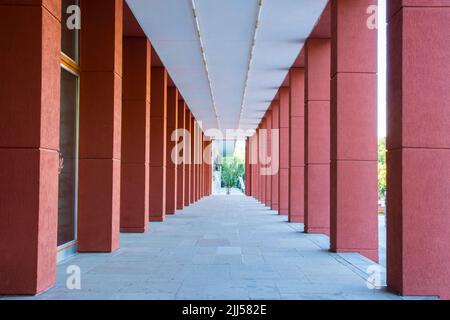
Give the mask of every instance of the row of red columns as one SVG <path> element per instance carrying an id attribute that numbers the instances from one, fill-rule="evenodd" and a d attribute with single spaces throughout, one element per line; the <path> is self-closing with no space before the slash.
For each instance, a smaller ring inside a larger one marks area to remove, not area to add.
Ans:
<path id="1" fill-rule="evenodd" d="M 287 214 L 290 222 L 304 222 L 306 233 L 322 233 L 330 236 L 330 250 L 336 252 L 356 252 L 378 262 L 377 171 L 377 31 L 367 26 L 367 9 L 378 2 L 374 0 L 332 0 L 306 43 L 302 51 L 253 136 L 247 138 L 247 194 L 282 214 Z M 404 295 L 435 295 L 450 299 L 450 252 L 448 248 L 450 220 L 450 152 L 450 118 L 448 81 L 449 67 L 450 7 L 446 1 L 419 1 L 414 2 L 400 1 L 388 1 L 388 70 L 388 122 L 387 275 L 389 288 Z M 267 176 L 265 171 L 275 160 L 279 160 L 279 170 L 273 171 Z M 279 137 L 267 132 L 279 130 Z M 274 142 L 279 144 L 279 149 L 270 147 Z M 434 36 L 428 37 L 432 29 Z M 329 32 L 322 31 L 328 26 Z"/>
<path id="2" fill-rule="evenodd" d="M 178 90 L 171 82 L 166 69 L 153 60 L 154 54 L 150 43 L 141 30 L 129 36 L 124 34 L 123 13 L 131 13 L 122 0 L 109 1 L 81 1 L 83 25 L 81 32 L 80 56 L 79 157 L 77 243 L 79 252 L 112 252 L 120 246 L 120 232 L 146 232 L 150 221 L 164 221 L 166 214 L 172 214 L 212 193 L 212 168 L 210 162 L 202 162 L 212 157 L 211 142 L 205 137 L 200 126 Z M 53 286 L 56 275 L 58 198 L 58 168 L 60 101 L 61 0 L 41 1 L 1 1 L 0 6 L 0 26 L 6 46 L 0 50 L 1 83 L 0 96 L 0 294 L 36 294 Z M 173 150 L 177 144 L 181 147 L 178 154 L 184 161 L 175 163 Z M 174 134 L 175 129 L 186 129 L 191 135 L 178 134 Z"/>
<path id="3" fill-rule="evenodd" d="M 376 186 L 376 31 L 366 27 L 367 9 L 375 0 L 331 0 L 330 5 L 332 34 L 310 37 L 303 53 L 307 64 L 294 66 L 289 73 L 289 84 L 281 88 L 260 128 L 279 129 L 280 136 L 273 141 L 274 134 L 266 135 L 272 151 L 279 139 L 279 168 L 260 179 L 267 165 L 258 163 L 260 134 L 248 139 L 248 193 L 296 222 L 304 221 L 311 232 L 330 233 L 332 251 L 355 251 L 377 260 Z M 194 132 L 195 119 L 177 92 L 168 88 L 166 69 L 148 63 L 150 46 L 145 39 L 122 39 L 123 0 L 109 1 L 82 1 L 83 21 L 81 55 L 78 244 L 80 251 L 110 252 L 119 246 L 119 230 L 144 232 L 147 220 L 163 221 L 169 202 L 179 203 L 179 194 L 184 194 L 184 206 L 211 192 L 211 179 L 201 180 L 212 172 L 205 163 L 184 165 L 184 190 L 180 192 L 179 171 L 168 182 L 168 122 L 171 115 L 167 106 L 177 104 L 174 97 L 178 94 L 178 120 L 184 106 L 184 127 Z M 449 68 L 450 8 L 446 0 L 388 1 L 389 48 L 388 113 L 388 131 L 387 274 L 389 287 L 405 295 L 437 295 L 450 299 L 449 202 L 450 184 L 449 97 L 448 82 Z M 0 294 L 31 294 L 43 291 L 54 283 L 56 270 L 60 80 L 61 1 L 55 0 L 18 2 L 11 0 L 0 3 L 0 29 L 4 35 L 0 52 L 1 85 L 0 90 Z M 177 198 L 168 199 L 168 194 L 177 190 Z M 134 212 L 128 218 L 124 212 Z M 140 68 L 132 66 L 139 61 Z M 200 187 L 202 181 L 209 185 Z"/>

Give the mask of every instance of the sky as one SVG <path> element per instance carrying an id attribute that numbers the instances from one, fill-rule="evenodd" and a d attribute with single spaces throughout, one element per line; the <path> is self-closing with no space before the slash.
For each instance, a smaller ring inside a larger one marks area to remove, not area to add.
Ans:
<path id="1" fill-rule="evenodd" d="M 386 67 L 387 69 L 386 62 L 387 41 L 386 36 L 386 0 L 379 0 L 378 3 L 378 47 L 378 138 L 386 137 Z"/>

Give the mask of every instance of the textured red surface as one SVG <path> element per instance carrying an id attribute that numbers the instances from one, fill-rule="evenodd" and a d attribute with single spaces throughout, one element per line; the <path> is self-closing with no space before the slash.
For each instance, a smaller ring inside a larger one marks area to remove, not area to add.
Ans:
<path id="1" fill-rule="evenodd" d="M 330 220 L 330 107 L 330 70 L 331 44 L 329 39 L 309 39 L 306 45 L 305 52 L 306 56 L 305 79 L 305 180 L 305 192 L 304 211 L 305 231 L 309 233 L 320 233 L 329 234 Z"/>
<path id="2" fill-rule="evenodd" d="M 331 143 L 331 250 L 338 252 L 358 252 L 372 260 L 378 261 L 377 162 L 377 78 L 376 74 L 377 60 L 377 31 L 366 27 L 368 16 L 366 9 L 378 2 L 370 0 L 359 1 L 341 0 L 332 0 L 332 34 Z"/>
<path id="3" fill-rule="evenodd" d="M 267 175 L 262 173 L 267 173 L 266 164 L 262 161 L 266 161 L 267 153 L 267 140 L 266 134 L 268 133 L 263 133 L 264 131 L 267 132 L 267 119 L 264 117 L 261 123 L 261 128 L 259 137 L 260 149 L 260 193 L 261 197 L 260 201 L 264 204 L 266 203 L 266 183 Z M 266 170 L 266 172 L 263 171 Z"/>
<path id="4" fill-rule="evenodd" d="M 144 232 L 148 229 L 149 195 L 149 173 L 150 135 L 150 94 L 151 46 L 146 37 L 124 37 L 123 61 L 122 116 L 121 177 L 120 228 L 121 232 Z"/>
<path id="5" fill-rule="evenodd" d="M 252 195 L 251 194 L 251 175 L 250 156 L 250 138 L 248 137 L 245 141 L 245 194 L 248 196 Z"/>
<path id="6" fill-rule="evenodd" d="M 266 113 L 266 119 L 267 141 L 267 156 L 270 161 L 268 164 L 269 168 L 271 168 L 273 163 L 271 158 L 272 156 L 272 144 L 271 137 L 272 115 L 272 110 L 268 110 Z M 272 207 L 272 175 L 270 174 L 266 176 L 265 177 L 266 191 L 265 193 L 266 197 L 265 202 L 266 206 L 271 207 Z M 269 171 L 272 172 L 272 170 Z"/>
<path id="7" fill-rule="evenodd" d="M 185 206 L 189 206 L 191 203 L 190 192 L 191 194 L 191 166 L 190 162 L 191 157 L 190 144 L 190 138 L 186 136 L 186 142 L 184 146 L 185 158 L 186 165 L 185 166 L 185 193 L 184 202 Z M 185 131 L 190 132 L 191 130 L 191 119 L 192 115 L 190 111 L 186 105 Z"/>
<path id="8" fill-rule="evenodd" d="M 172 134 L 176 129 L 178 125 L 178 90 L 174 87 L 169 87 L 167 94 L 167 122 L 166 139 L 167 143 L 166 152 L 166 214 L 175 214 L 177 205 L 177 167 L 176 163 L 172 159 L 172 150 L 176 147 L 176 142 L 172 140 Z"/>
<path id="9" fill-rule="evenodd" d="M 0 222 L 0 294 L 34 294 L 44 291 L 54 284 L 56 273 L 56 251 L 58 196 L 58 168 L 60 80 L 60 1 L 26 1 L 27 6 L 23 6 L 24 1 L 0 1 L 0 71 Z"/>
<path id="10" fill-rule="evenodd" d="M 390 288 L 404 295 L 433 295 L 450 300 L 450 252 L 448 248 L 450 223 L 450 111 L 449 107 L 450 93 L 448 89 L 450 50 L 450 5 L 448 1 L 397 0 L 389 2 L 388 49 L 389 68 L 388 79 L 388 190 L 387 209 L 388 214 L 387 227 L 387 281 Z"/>
<path id="11" fill-rule="evenodd" d="M 196 121 L 194 116 L 191 112 L 190 127 L 190 134 L 191 142 L 190 146 L 191 160 L 190 164 L 191 162 L 190 168 L 191 166 L 190 177 L 190 203 L 194 203 L 195 201 L 195 179 L 196 175 L 195 154 L 195 141 L 196 131 L 195 133 L 196 125 Z"/>
<path id="12" fill-rule="evenodd" d="M 151 95 L 150 152 L 150 181 L 149 204 L 149 221 L 164 221 L 166 213 L 166 160 L 167 138 L 167 72 L 164 67 L 152 67 L 151 74 Z"/>
<path id="13" fill-rule="evenodd" d="M 278 170 L 272 174 L 271 179 L 272 193 L 271 197 L 272 203 L 272 209 L 278 212 L 279 208 L 279 170 Z M 271 124 L 273 129 L 279 129 L 279 101 L 273 101 L 272 104 L 272 124 Z M 277 154 L 272 155 L 273 159 L 278 162 L 278 168 L 279 166 L 280 156 L 279 151 Z M 274 141 L 272 142 L 280 144 L 280 138 L 278 134 L 278 141 Z M 274 159 L 274 157 L 278 157 L 278 159 Z"/>
<path id="14" fill-rule="evenodd" d="M 78 222 L 78 250 L 82 252 L 108 252 L 116 250 L 119 246 L 120 208 L 121 132 L 122 102 L 122 21 L 123 5 L 122 1 L 106 2 L 83 1 L 82 9 L 83 25 L 81 32 L 80 58 L 81 66 L 79 140 L 79 191 Z"/>
<path id="15" fill-rule="evenodd" d="M 79 200 L 78 231 L 78 250 L 81 252 L 110 252 L 116 250 L 119 246 L 120 204 L 120 160 L 112 159 L 79 159 Z"/>
<path id="16" fill-rule="evenodd" d="M 257 165 L 257 144 L 256 133 L 251 137 L 250 138 L 250 153 L 251 173 L 251 196 L 255 198 L 257 198 L 258 190 L 258 186 Z"/>
<path id="17" fill-rule="evenodd" d="M 177 199 L 176 203 L 177 205 L 176 209 L 179 210 L 183 209 L 185 202 L 185 168 L 186 166 L 184 162 L 177 165 Z M 177 129 L 181 130 L 185 128 L 186 106 L 184 101 L 181 96 L 179 96 L 178 105 L 178 114 Z M 180 140 L 176 143 L 180 143 Z"/>
<path id="18" fill-rule="evenodd" d="M 290 124 L 289 128 L 290 140 L 290 154 L 289 165 L 290 169 L 289 190 L 289 222 L 304 222 L 304 177 L 305 163 L 304 154 L 305 144 L 304 137 L 305 131 L 304 127 L 305 123 L 304 113 L 305 97 L 305 74 L 303 68 L 292 68 L 290 72 Z"/>
<path id="19" fill-rule="evenodd" d="M 279 107 L 280 147 L 280 164 L 279 187 L 279 213 L 282 215 L 288 215 L 289 207 L 289 158 L 290 146 L 289 142 L 290 104 L 290 91 L 289 87 L 281 87 L 279 91 L 279 101 L 280 109 Z"/>

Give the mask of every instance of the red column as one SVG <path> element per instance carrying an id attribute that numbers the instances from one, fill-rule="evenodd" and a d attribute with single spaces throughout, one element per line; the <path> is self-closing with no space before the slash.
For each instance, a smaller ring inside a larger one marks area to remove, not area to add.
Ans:
<path id="1" fill-rule="evenodd" d="M 196 118 L 193 125 L 194 138 L 193 151 L 193 164 L 194 168 L 193 185 L 193 202 L 197 202 L 198 198 L 197 199 L 198 187 L 198 136 L 198 124 Z"/>
<path id="2" fill-rule="evenodd" d="M 332 22 L 337 27 L 332 28 L 332 39 L 331 123 L 331 250 L 338 252 L 358 252 L 373 260 L 378 262 L 378 225 L 377 202 L 377 50 L 377 31 L 367 28 L 367 8 L 371 5 L 377 4 L 377 0 L 347 1 L 332 1 Z"/>
<path id="3" fill-rule="evenodd" d="M 257 199 L 258 193 L 258 185 L 257 164 L 258 153 L 257 140 L 257 133 L 256 131 L 250 139 L 250 152 L 251 170 L 251 174 L 252 178 L 251 183 L 251 196 L 256 199 Z"/>
<path id="4" fill-rule="evenodd" d="M 329 235 L 330 231 L 330 70 L 331 44 L 329 39 L 309 39 L 306 44 L 305 53 L 305 102 L 305 163 L 305 211 L 304 209 L 305 232 L 310 233 L 323 233 Z"/>
<path id="5" fill-rule="evenodd" d="M 388 76 L 388 189 L 387 210 L 388 214 L 387 227 L 387 281 L 390 288 L 404 295 L 427 295 L 438 296 L 442 299 L 450 299 L 450 252 L 449 248 L 450 212 L 450 96 L 449 83 L 450 67 L 449 63 L 450 43 L 450 7 L 448 1 L 429 1 L 420 0 L 412 2 L 389 1 L 388 10 Z"/>
<path id="6" fill-rule="evenodd" d="M 167 94 L 167 128 L 166 137 L 167 141 L 166 158 L 166 214 L 175 214 L 177 205 L 177 165 L 172 159 L 172 152 L 176 146 L 176 141 L 172 141 L 172 135 L 177 128 L 178 124 L 178 90 L 174 87 L 169 87 Z"/>
<path id="7" fill-rule="evenodd" d="M 150 81 L 151 59 L 151 46 L 146 37 L 124 37 L 123 66 L 122 113 L 121 184 L 120 227 L 121 232 L 145 232 L 148 227 L 149 215 L 149 152 L 150 143 L 149 139 L 150 133 Z"/>
<path id="8" fill-rule="evenodd" d="M 201 158 L 201 166 L 200 164 L 201 170 L 201 179 L 200 198 L 203 198 L 204 196 L 205 178 L 205 168 L 204 155 L 205 141 L 204 133 L 202 131 L 202 146 L 200 158 Z"/>
<path id="9" fill-rule="evenodd" d="M 290 72 L 290 125 L 289 129 L 290 139 L 290 162 L 289 199 L 289 221 L 301 223 L 304 222 L 304 188 L 305 182 L 304 178 L 305 172 L 305 160 L 304 156 L 305 144 L 304 138 L 305 134 L 305 122 L 304 111 L 305 99 L 304 95 L 305 89 L 305 74 L 303 68 L 292 68 Z"/>
<path id="10" fill-rule="evenodd" d="M 196 181 L 195 196 L 195 200 L 198 201 L 200 200 L 201 178 L 201 161 L 202 139 L 202 132 L 200 126 L 198 122 L 196 122 L 196 148 L 195 152 L 196 158 Z"/>
<path id="11" fill-rule="evenodd" d="M 266 173 L 265 175 L 266 166 L 265 162 L 267 157 L 267 140 L 266 135 L 267 137 L 266 124 L 266 118 L 264 117 L 261 122 L 260 128 L 259 139 L 259 158 L 260 166 L 259 164 L 260 173 L 259 177 L 260 183 L 260 202 L 265 204 L 266 200 Z"/>
<path id="12" fill-rule="evenodd" d="M 2 41 L 0 52 L 1 83 L 0 88 L 0 242 L 0 294 L 34 294 L 44 291 L 54 284 L 56 273 L 56 255 L 58 200 L 58 166 L 59 132 L 61 24 L 60 19 L 61 12 L 60 1 L 36 1 L 25 6 L 12 2 L 0 4 L 0 37 Z M 43 79 L 46 85 L 41 85 Z"/>
<path id="13" fill-rule="evenodd" d="M 192 115 L 190 111 L 186 105 L 185 131 L 185 135 L 186 134 L 185 138 L 184 153 L 183 151 L 185 166 L 185 206 L 189 206 L 191 203 L 191 196 L 190 198 L 191 190 L 191 139 L 188 135 L 191 131 L 191 119 Z"/>
<path id="14" fill-rule="evenodd" d="M 209 155 L 210 141 L 204 136 L 203 148 L 203 152 L 202 156 L 203 162 L 202 168 L 203 176 L 202 180 L 203 184 L 202 189 L 202 197 L 208 196 L 208 188 L 209 174 L 208 176 Z"/>
<path id="15" fill-rule="evenodd" d="M 272 209 L 278 212 L 279 208 L 279 179 L 280 175 L 279 170 L 280 157 L 279 148 L 280 143 L 279 124 L 279 100 L 274 100 L 272 103 L 272 130 L 278 130 L 278 137 L 276 142 L 274 139 L 273 143 L 278 143 L 278 152 L 272 155 L 273 161 L 278 161 L 278 167 L 276 171 L 272 173 L 271 179 L 272 191 L 271 199 L 272 201 Z M 277 159 L 274 158 L 277 157 Z"/>
<path id="16" fill-rule="evenodd" d="M 209 139 L 211 138 L 206 138 L 206 142 L 205 140 L 206 145 L 204 162 L 205 164 L 205 196 L 211 196 L 212 176 L 212 140 Z"/>
<path id="17" fill-rule="evenodd" d="M 282 215 L 288 215 L 289 207 L 289 135 L 289 121 L 290 98 L 289 87 L 281 87 L 279 92 L 280 110 L 279 114 L 280 138 L 280 158 L 279 181 L 279 213 Z"/>
<path id="18" fill-rule="evenodd" d="M 198 198 L 199 200 L 202 198 L 202 194 L 203 176 L 203 169 L 202 171 L 203 163 L 203 156 L 202 158 L 203 152 L 202 153 L 203 147 L 203 133 L 200 127 L 199 128 L 199 146 L 198 150 L 199 156 L 199 162 L 198 167 L 199 171 L 198 174 L 199 178 L 198 189 Z"/>
<path id="19" fill-rule="evenodd" d="M 201 130 L 200 126 L 198 126 L 198 148 L 197 152 L 198 156 L 197 173 L 197 182 L 198 180 L 197 188 L 197 200 L 200 200 L 201 196 L 201 191 L 200 193 L 202 181 L 201 179 L 201 175 L 202 169 L 201 171 L 202 164 L 201 166 L 202 161 L 201 157 L 202 153 L 202 136 L 203 134 Z"/>
<path id="20" fill-rule="evenodd" d="M 270 164 L 269 162 L 267 167 L 272 168 L 273 165 L 272 155 L 271 134 L 272 115 L 272 111 L 273 110 L 269 109 L 266 114 L 266 119 L 267 141 L 267 156 L 269 160 L 270 158 Z M 271 202 L 272 194 L 272 169 L 271 169 L 265 177 L 266 190 L 265 195 L 266 193 L 266 205 L 271 208 L 272 206 L 272 200 Z"/>
<path id="21" fill-rule="evenodd" d="M 176 210 L 182 210 L 185 204 L 185 168 L 186 166 L 184 162 L 177 164 L 177 205 Z M 180 95 L 178 103 L 178 118 L 177 129 L 182 131 L 185 127 L 186 115 L 186 106 L 184 101 Z M 181 137 L 183 139 L 182 141 L 178 140 L 176 144 L 184 144 L 184 137 Z M 183 153 L 179 151 L 178 156 L 183 157 Z M 178 136 L 180 139 L 180 134 Z M 184 148 L 183 151 L 184 153 Z"/>
<path id="22" fill-rule="evenodd" d="M 191 126 L 190 124 L 191 142 L 190 149 L 191 155 L 191 165 L 190 190 L 190 203 L 194 203 L 195 201 L 195 190 L 196 186 L 195 179 L 196 175 L 195 154 L 195 145 L 196 133 L 195 131 L 196 127 L 196 123 L 195 118 L 192 113 L 191 116 Z"/>
<path id="23" fill-rule="evenodd" d="M 261 168 L 260 159 L 260 129 L 261 125 L 260 123 L 256 131 L 255 141 L 256 145 L 256 157 L 257 155 L 256 164 L 256 186 L 257 184 L 256 193 L 256 198 L 260 203 L 261 201 L 261 192 L 262 186 L 261 188 L 261 183 L 260 166 Z"/>
<path id="24" fill-rule="evenodd" d="M 248 196 L 250 196 L 251 192 L 251 186 L 250 188 L 251 182 L 250 155 L 250 146 L 249 137 L 247 137 L 247 139 L 245 141 L 245 194 Z"/>
<path id="25" fill-rule="evenodd" d="M 194 124 L 194 129 L 195 133 L 194 134 L 194 163 L 195 167 L 194 186 L 194 202 L 198 202 L 199 181 L 199 143 L 200 139 L 199 135 L 200 133 L 198 124 L 197 119 Z"/>
<path id="26" fill-rule="evenodd" d="M 150 146 L 150 187 L 149 204 L 150 210 L 149 217 L 150 221 L 164 221 L 166 213 L 166 160 L 167 138 L 167 72 L 164 67 L 152 67 L 151 76 L 151 103 Z"/>
<path id="27" fill-rule="evenodd" d="M 108 2 L 101 1 L 83 1 L 82 6 L 83 27 L 81 31 L 80 57 L 82 73 L 80 79 L 79 157 L 78 230 L 78 250 L 82 252 L 108 252 L 116 250 L 119 246 L 120 210 L 121 133 L 122 95 L 122 29 L 123 1 Z"/>

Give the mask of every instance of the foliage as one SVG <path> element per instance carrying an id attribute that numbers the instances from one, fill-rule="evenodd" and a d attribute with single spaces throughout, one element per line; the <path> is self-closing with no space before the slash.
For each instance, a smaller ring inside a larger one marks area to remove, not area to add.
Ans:
<path id="1" fill-rule="evenodd" d="M 243 176 L 245 171 L 245 166 L 243 162 L 239 160 L 235 157 L 227 157 L 223 158 L 222 165 L 222 179 L 226 187 L 229 188 L 236 187 L 238 184 L 239 178 Z"/>
<path id="2" fill-rule="evenodd" d="M 387 172 L 386 159 L 386 138 L 383 138 L 379 140 L 378 145 L 378 190 L 379 196 L 382 200 L 386 197 L 387 185 L 387 180 L 386 176 Z"/>

